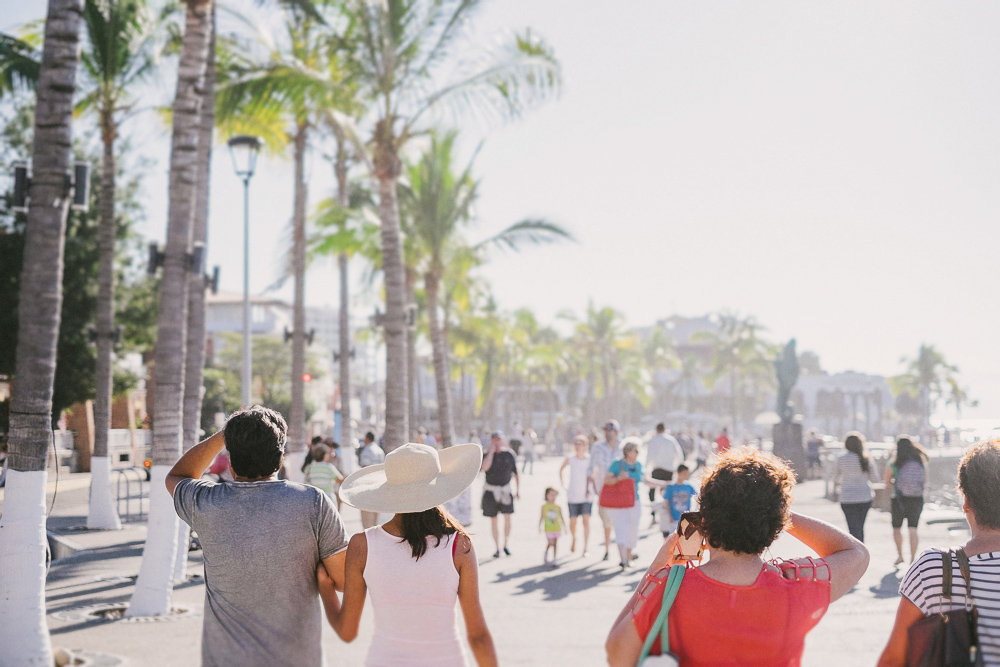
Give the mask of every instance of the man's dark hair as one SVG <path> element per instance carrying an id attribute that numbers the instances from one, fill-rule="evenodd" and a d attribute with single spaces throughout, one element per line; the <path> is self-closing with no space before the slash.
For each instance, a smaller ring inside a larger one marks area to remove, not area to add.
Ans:
<path id="1" fill-rule="evenodd" d="M 704 475 L 699 501 L 702 519 L 702 528 L 710 546 L 739 554 L 759 555 L 774 541 L 789 522 L 794 474 L 783 461 L 746 447 L 728 451 L 719 456 L 715 466 Z"/>
<path id="2" fill-rule="evenodd" d="M 365 440 L 370 442 L 374 442 L 375 440 L 375 434 L 369 431 L 365 435 Z"/>
<path id="3" fill-rule="evenodd" d="M 237 476 L 252 479 L 269 477 L 280 468 L 286 442 L 287 426 L 279 412 L 257 405 L 246 408 L 240 409 L 231 416 L 225 425 L 223 436 L 233 470 Z"/>
<path id="4" fill-rule="evenodd" d="M 655 429 L 657 433 L 663 433 L 665 430 L 665 424 L 661 422 L 656 425 Z"/>
<path id="5" fill-rule="evenodd" d="M 684 464 L 680 464 L 677 469 L 677 473 L 689 471 L 689 467 L 688 466 Z"/>
<path id="6" fill-rule="evenodd" d="M 311 441 L 311 445 L 314 446 L 319 444 L 323 442 L 323 437 L 318 435 L 313 437 Z"/>

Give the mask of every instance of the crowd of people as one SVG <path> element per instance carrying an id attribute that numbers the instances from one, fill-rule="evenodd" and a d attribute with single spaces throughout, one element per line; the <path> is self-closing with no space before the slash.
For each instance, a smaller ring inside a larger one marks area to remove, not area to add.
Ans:
<path id="1" fill-rule="evenodd" d="M 178 513 L 200 536 L 206 569 L 206 601 L 202 648 L 204 664 L 321 664 L 320 604 L 331 627 L 345 642 L 354 640 L 369 596 L 376 623 L 366 665 L 465 665 L 456 611 L 463 613 L 465 642 L 479 665 L 497 665 L 496 649 L 479 598 L 479 564 L 470 535 L 443 507 L 485 474 L 480 509 L 491 521 L 495 558 L 510 554 L 511 518 L 521 495 L 520 478 L 537 458 L 533 441 L 530 460 L 521 440 L 522 464 L 502 431 L 491 432 L 488 441 L 440 449 L 426 442 L 409 443 L 385 455 L 371 432 L 356 453 L 359 469 L 344 476 L 344 452 L 334 443 L 316 440 L 301 470 L 309 485 L 282 480 L 286 426 L 279 414 L 256 405 L 233 414 L 223 430 L 184 454 L 166 480 Z M 606 421 L 603 440 L 579 432 L 542 500 L 537 529 L 545 535 L 544 564 L 558 567 L 558 540 L 569 532 L 571 553 L 587 556 L 594 504 L 604 529 L 605 561 L 615 544 L 622 572 L 634 566 L 644 484 L 664 541 L 611 628 L 606 645 L 609 665 L 638 665 L 649 655 L 673 655 L 680 664 L 799 664 L 806 634 L 820 622 L 830 604 L 854 588 L 869 564 L 863 529 L 880 478 L 861 433 L 848 433 L 834 473 L 848 532 L 792 510 L 793 472 L 786 463 L 754 447 L 733 447 L 725 430 L 712 441 L 700 434 L 683 444 L 660 423 L 651 438 L 624 437 L 616 420 Z M 992 440 L 969 447 L 959 466 L 959 481 L 972 538 L 958 551 L 925 550 L 918 558 L 916 530 L 927 480 L 928 455 L 912 438 L 900 437 L 882 480 L 892 492 L 892 523 L 900 563 L 903 559 L 902 522 L 908 522 L 911 566 L 902 581 L 899 613 L 879 665 L 904 665 L 912 656 L 915 626 L 945 611 L 973 609 L 978 664 L 1000 665 L 1000 445 Z M 819 556 L 773 560 L 766 551 L 782 532 L 794 537 Z M 364 530 L 349 538 L 338 509 L 341 502 L 362 511 Z M 231 479 L 203 475 L 224 449 Z M 701 469 L 700 485 L 689 477 Z M 955 567 L 963 576 L 946 577 Z"/>

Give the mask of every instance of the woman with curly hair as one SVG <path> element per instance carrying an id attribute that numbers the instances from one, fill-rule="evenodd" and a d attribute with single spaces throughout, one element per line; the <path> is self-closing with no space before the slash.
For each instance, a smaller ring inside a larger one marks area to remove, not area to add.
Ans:
<path id="1" fill-rule="evenodd" d="M 699 513 L 685 516 L 697 527 L 702 548 L 711 552 L 708 562 L 687 569 L 668 614 L 669 648 L 682 665 L 734 664 L 799 665 L 806 635 L 819 621 L 830 603 L 848 592 L 865 572 L 869 561 L 868 551 L 860 541 L 828 524 L 790 511 L 794 474 L 784 462 L 748 447 L 723 453 L 703 479 Z M 670 535 L 611 630 L 606 645 L 609 665 L 635 666 L 660 609 L 671 566 L 688 562 L 680 551 L 678 535 Z M 784 530 L 820 555 L 820 559 L 765 560 L 762 554 Z M 649 655 L 662 654 L 659 636 L 652 644 Z"/>

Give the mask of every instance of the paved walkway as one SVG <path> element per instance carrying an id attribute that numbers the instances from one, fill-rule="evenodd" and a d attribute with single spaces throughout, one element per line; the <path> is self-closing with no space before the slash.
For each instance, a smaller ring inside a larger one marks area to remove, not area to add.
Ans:
<path id="1" fill-rule="evenodd" d="M 568 553 L 569 538 L 560 539 L 560 567 L 553 570 L 541 564 L 546 540 L 536 529 L 545 486 L 558 486 L 559 460 L 552 458 L 536 463 L 533 475 L 522 476 L 522 488 L 510 544 L 513 556 L 494 559 L 488 520 L 476 515 L 471 529 L 481 565 L 481 593 L 486 614 L 503 665 L 604 665 L 603 642 L 611 623 L 641 577 L 642 568 L 620 574 L 614 554 L 609 561 L 601 561 L 600 524 L 596 519 L 588 557 Z M 132 665 L 190 665 L 199 663 L 203 593 L 200 553 L 192 552 L 188 581 L 175 589 L 174 602 L 188 610 L 174 621 L 132 622 L 88 619 L 79 615 L 80 607 L 128 602 L 140 564 L 146 525 L 132 522 L 121 532 L 71 530 L 86 522 L 87 478 L 74 474 L 70 480 L 63 478 L 49 527 L 88 550 L 54 562 L 49 575 L 47 602 L 54 645 L 123 656 Z M 874 664 L 890 629 L 898 601 L 897 588 L 902 571 L 892 566 L 895 555 L 887 513 L 872 512 L 866 528 L 873 563 L 861 582 L 849 595 L 832 605 L 828 614 L 808 638 L 804 665 Z M 329 665 L 361 665 L 373 631 L 370 608 L 363 617 L 360 635 L 352 644 L 344 645 L 328 626 L 324 628 L 323 640 Z M 845 526 L 839 506 L 822 498 L 822 481 L 799 484 L 796 490 L 796 510 Z M 949 533 L 950 524 L 940 523 L 921 527 L 923 544 L 957 544 L 966 539 L 961 532 Z M 649 513 L 643 517 L 639 546 L 640 563 L 647 562 L 661 544 L 659 529 L 648 529 Z M 808 551 L 794 539 L 784 535 L 770 550 L 774 556 L 808 555 Z M 344 515 L 349 531 L 360 531 L 360 513 L 345 506 Z M 474 507 L 478 507 L 482 478 L 474 486 Z M 924 513 L 933 520 L 933 510 Z"/>

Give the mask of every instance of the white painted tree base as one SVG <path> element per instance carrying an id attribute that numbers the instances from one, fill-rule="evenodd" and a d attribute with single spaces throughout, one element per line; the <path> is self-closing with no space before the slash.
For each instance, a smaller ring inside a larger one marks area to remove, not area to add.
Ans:
<path id="1" fill-rule="evenodd" d="M 88 519 L 86 524 L 88 529 L 118 530 L 122 528 L 111 486 L 111 461 L 109 457 L 91 457 L 91 480 Z"/>
<path id="2" fill-rule="evenodd" d="M 46 471 L 28 472 L 9 470 L 6 477 L 3 513 L 0 523 L 0 666 L 51 666 L 54 661 L 45 614 L 45 555 L 47 546 L 45 492 L 47 477 Z"/>
<path id="3" fill-rule="evenodd" d="M 175 512 L 172 498 L 165 488 L 165 478 L 172 466 L 154 465 L 151 469 L 149 518 L 147 536 L 137 582 L 126 616 L 131 617 L 168 615 L 170 611 L 178 532 L 177 523 L 180 521 Z"/>
<path id="4" fill-rule="evenodd" d="M 301 469 L 307 453 L 306 451 L 300 451 L 298 452 L 286 453 L 284 462 L 286 477 L 288 481 L 303 483 L 305 482 L 305 476 Z"/>
<path id="5" fill-rule="evenodd" d="M 186 581 L 186 571 L 188 560 L 188 549 L 190 541 L 190 528 L 187 523 L 178 519 L 177 544 L 177 550 L 174 564 L 173 581 L 175 585 Z"/>

